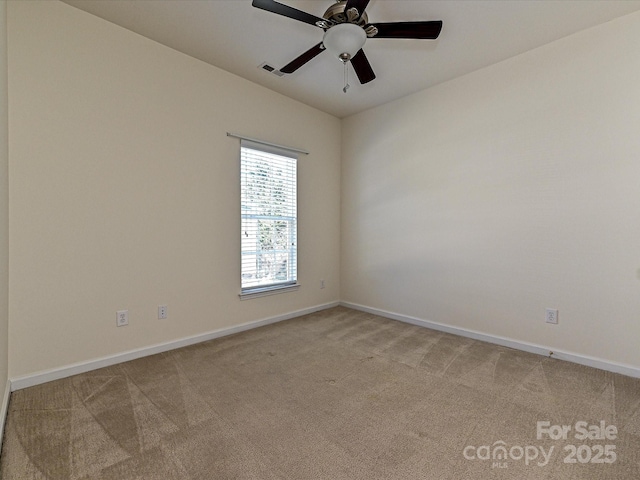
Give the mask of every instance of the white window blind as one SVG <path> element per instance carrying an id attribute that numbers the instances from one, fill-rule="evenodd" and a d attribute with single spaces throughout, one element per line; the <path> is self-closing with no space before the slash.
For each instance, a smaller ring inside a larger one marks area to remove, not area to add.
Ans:
<path id="1" fill-rule="evenodd" d="M 242 139 L 241 147 L 241 294 L 268 292 L 297 285 L 297 154 L 272 146 L 259 144 Z"/>

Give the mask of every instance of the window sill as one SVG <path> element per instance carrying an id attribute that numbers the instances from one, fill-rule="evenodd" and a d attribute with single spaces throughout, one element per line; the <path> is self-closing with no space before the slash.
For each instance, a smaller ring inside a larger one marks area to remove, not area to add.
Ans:
<path id="1" fill-rule="evenodd" d="M 245 300 L 278 294 L 285 293 L 298 290 L 301 285 L 297 283 L 295 284 L 290 284 L 274 286 L 271 286 L 263 288 L 256 288 L 239 294 L 240 300 Z"/>

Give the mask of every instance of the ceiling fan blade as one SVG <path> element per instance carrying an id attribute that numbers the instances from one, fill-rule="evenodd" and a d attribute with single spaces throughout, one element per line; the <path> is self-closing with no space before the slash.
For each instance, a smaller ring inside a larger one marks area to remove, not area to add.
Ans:
<path id="1" fill-rule="evenodd" d="M 378 32 L 373 38 L 395 38 L 418 39 L 437 39 L 442 29 L 442 21 L 417 21 L 415 22 L 375 23 L 371 25 L 377 28 Z"/>
<path id="2" fill-rule="evenodd" d="M 365 84 L 370 82 L 376 78 L 371 66 L 363 50 L 362 49 L 350 60 L 358 78 L 361 84 Z"/>
<path id="3" fill-rule="evenodd" d="M 360 16 L 362 15 L 366 8 L 370 0 L 348 0 L 345 6 L 344 10 L 345 12 L 352 8 L 356 8 Z"/>
<path id="4" fill-rule="evenodd" d="M 324 46 L 322 42 L 319 43 L 299 56 L 288 64 L 279 70 L 283 73 L 289 74 L 294 72 L 302 66 L 318 55 L 325 50 Z"/>
<path id="5" fill-rule="evenodd" d="M 252 5 L 257 8 L 281 15 L 306 23 L 316 26 L 316 23 L 325 21 L 324 19 L 308 13 L 298 10 L 294 8 L 277 2 L 273 0 L 253 0 Z"/>

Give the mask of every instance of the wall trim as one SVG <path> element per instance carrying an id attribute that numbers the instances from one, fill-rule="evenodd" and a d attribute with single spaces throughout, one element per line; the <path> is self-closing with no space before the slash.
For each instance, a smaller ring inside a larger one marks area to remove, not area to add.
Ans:
<path id="1" fill-rule="evenodd" d="M 549 357 L 552 351 L 555 358 L 590 367 L 621 374 L 640 379 L 640 368 L 625 364 L 613 362 L 599 358 L 574 353 L 504 337 L 493 335 L 477 331 L 448 325 L 383 310 L 349 302 L 340 301 L 340 305 L 346 307 L 387 318 L 452 334 L 503 346 Z"/>
<path id="2" fill-rule="evenodd" d="M 327 309 L 338 306 L 340 302 L 336 302 L 323 304 L 279 315 L 219 329 L 205 333 L 168 342 L 154 345 L 91 360 L 31 374 L 10 379 L 10 392 L 56 380 L 102 368 L 156 354 L 234 334 Z M 4 395 L 8 397 L 8 391 Z"/>
<path id="3" fill-rule="evenodd" d="M 3 438 L 4 430 L 7 417 L 8 413 L 8 408 L 11 390 L 11 383 L 9 379 L 7 379 L 0 409 L 0 453 L 2 452 Z"/>
<path id="4" fill-rule="evenodd" d="M 554 349 L 544 346 L 439 323 L 350 302 L 341 301 L 323 304 L 279 315 L 219 329 L 201 334 L 125 352 L 14 378 L 8 379 L 0 409 L 0 427 L 4 427 L 9 402 L 10 392 L 129 361 L 234 334 L 338 306 L 342 306 L 410 324 L 528 352 L 548 357 L 551 350 L 554 358 L 582 365 L 625 375 L 640 379 L 640 368 L 629 365 L 617 363 L 594 357 Z M 3 430 L 0 430 L 0 441 L 1 443 Z"/>

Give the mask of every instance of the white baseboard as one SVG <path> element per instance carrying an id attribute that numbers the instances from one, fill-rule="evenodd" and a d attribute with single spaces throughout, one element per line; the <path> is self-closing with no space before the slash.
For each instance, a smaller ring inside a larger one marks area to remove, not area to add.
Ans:
<path id="1" fill-rule="evenodd" d="M 276 316 L 249 322 L 239 325 L 224 328 L 205 333 L 168 342 L 91 360 L 36 373 L 10 379 L 10 392 L 79 374 L 148 356 L 203 342 L 286 320 L 340 305 L 338 301 L 304 309 Z"/>
<path id="2" fill-rule="evenodd" d="M 555 358 L 640 379 L 640 368 L 570 352 L 556 350 L 548 347 L 462 328 L 451 326 L 349 302 L 332 302 L 272 317 L 262 319 L 197 335 L 121 353 L 10 379 L 7 383 L 0 412 L 0 427 L 5 421 L 10 392 L 128 361 L 230 335 L 334 307 L 339 305 L 407 323 L 524 351 L 546 356 L 552 351 Z M 0 429 L 0 441 L 3 433 Z"/>
<path id="3" fill-rule="evenodd" d="M 452 334 L 503 346 L 549 357 L 552 350 L 554 358 L 571 362 L 636 378 L 640 378 L 640 368 L 632 366 L 609 361 L 598 358 L 565 351 L 561 351 L 548 347 L 467 329 L 442 324 L 366 306 L 347 302 L 340 302 L 340 305 L 357 310 L 381 316 L 387 318 Z"/>
<path id="4" fill-rule="evenodd" d="M 8 408 L 11 390 L 11 383 L 9 379 L 7 379 L 0 409 L 0 454 L 2 450 L 4 429 L 7 416 L 8 412 Z"/>

